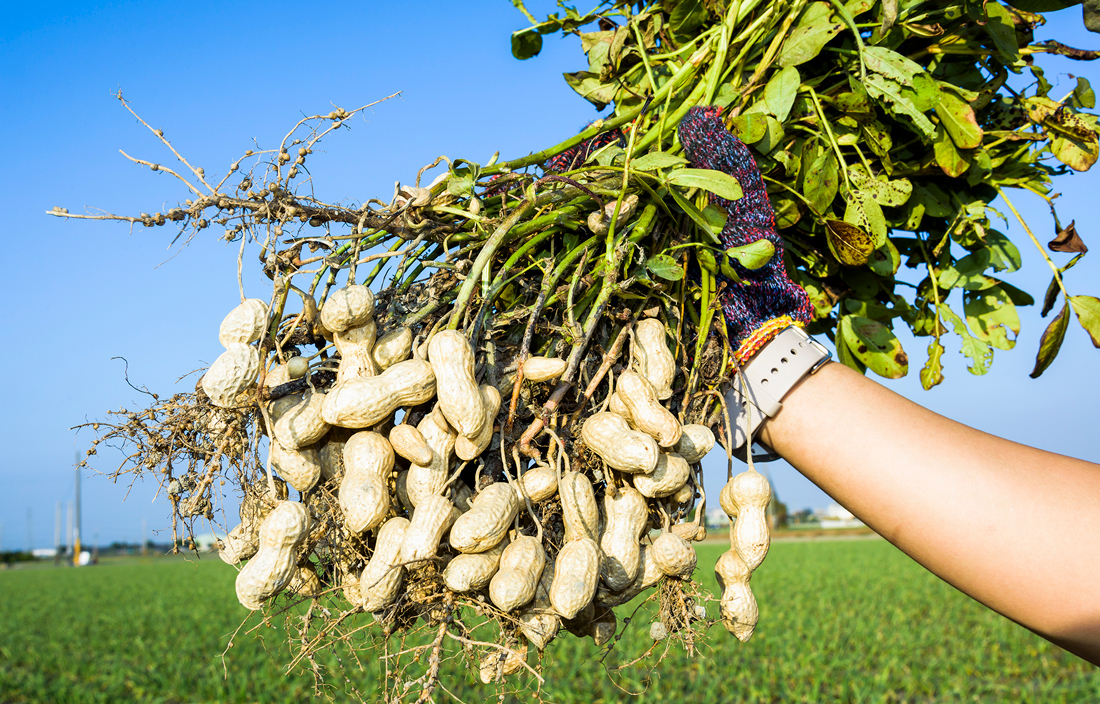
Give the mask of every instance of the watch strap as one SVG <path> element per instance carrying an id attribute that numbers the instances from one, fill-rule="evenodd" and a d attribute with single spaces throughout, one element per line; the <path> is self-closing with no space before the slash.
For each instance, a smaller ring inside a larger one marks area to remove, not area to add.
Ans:
<path id="1" fill-rule="evenodd" d="M 831 353 L 823 345 L 812 338 L 801 327 L 791 326 L 783 330 L 742 367 L 726 397 L 733 427 L 733 448 L 740 448 L 765 420 L 778 414 L 782 407 L 782 399 L 805 377 L 811 374 L 831 358 Z"/>

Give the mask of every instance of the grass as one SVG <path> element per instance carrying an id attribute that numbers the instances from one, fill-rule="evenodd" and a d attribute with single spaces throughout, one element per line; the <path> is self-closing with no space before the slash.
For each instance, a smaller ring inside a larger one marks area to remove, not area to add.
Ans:
<path id="1" fill-rule="evenodd" d="M 751 642 L 743 645 L 715 626 L 703 646 L 703 657 L 689 660 L 677 647 L 654 669 L 651 658 L 611 677 L 598 662 L 601 653 L 590 641 L 565 634 L 553 643 L 543 658 L 544 697 L 555 702 L 608 702 L 632 699 L 624 692 L 645 693 L 637 700 L 647 702 L 1069 702 L 1100 701 L 1100 671 L 954 591 L 881 540 L 777 543 L 752 584 L 761 607 L 761 624 Z M 305 667 L 283 676 L 290 655 L 283 631 L 266 628 L 257 635 L 237 635 L 223 662 L 220 654 L 246 614 L 233 597 L 234 571 L 213 557 L 195 563 L 171 559 L 128 561 L 87 569 L 16 570 L 0 573 L 0 702 L 245 702 L 296 701 L 315 696 L 312 674 Z M 321 657 L 324 665 L 343 665 L 344 676 L 330 677 L 326 692 L 342 702 L 352 689 L 367 701 L 377 701 L 380 667 L 376 653 L 361 657 L 362 671 L 346 651 Z M 465 702 L 482 702 L 491 690 L 479 684 L 460 656 L 444 662 L 446 686 Z M 652 642 L 646 637 L 652 616 L 642 611 L 606 663 L 610 665 L 638 657 Z M 713 590 L 712 566 L 725 545 L 701 544 L 698 579 Z"/>

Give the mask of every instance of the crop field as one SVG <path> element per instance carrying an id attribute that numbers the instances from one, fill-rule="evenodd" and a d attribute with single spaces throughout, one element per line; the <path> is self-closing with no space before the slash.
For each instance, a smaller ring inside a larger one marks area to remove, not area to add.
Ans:
<path id="1" fill-rule="evenodd" d="M 761 608 L 761 623 L 751 642 L 743 646 L 719 626 L 712 627 L 697 659 L 688 658 L 674 645 L 661 664 L 652 668 L 653 654 L 625 671 L 612 669 L 643 654 L 650 646 L 648 604 L 638 611 L 616 649 L 600 664 L 601 652 L 590 641 L 564 634 L 549 647 L 543 661 L 543 699 L 556 702 L 1044 702 L 1100 702 L 1100 671 L 955 592 L 882 540 L 778 542 L 752 581 Z M 234 570 L 211 555 L 195 563 L 174 558 L 125 561 L 87 569 L 29 569 L 0 572 L 0 702 L 289 702 L 315 697 L 314 679 L 308 666 L 283 675 L 290 651 L 282 632 L 266 627 L 248 635 L 257 619 L 250 619 L 227 650 L 229 638 L 248 614 L 233 597 Z M 377 651 L 327 653 L 322 665 L 343 665 L 342 675 L 329 676 L 320 693 L 336 701 L 377 699 L 381 665 Z M 482 702 L 488 692 L 460 655 L 444 662 L 445 685 L 462 702 Z M 725 546 L 716 542 L 702 545 L 696 578 L 713 591 L 713 564 Z M 505 699 L 528 702 L 534 679 L 522 673 L 511 678 L 527 690 Z M 634 606 L 619 608 L 620 626 Z"/>

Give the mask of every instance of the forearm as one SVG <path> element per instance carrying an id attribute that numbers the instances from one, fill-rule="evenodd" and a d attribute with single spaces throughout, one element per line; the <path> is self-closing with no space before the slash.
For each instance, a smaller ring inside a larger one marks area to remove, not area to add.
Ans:
<path id="1" fill-rule="evenodd" d="M 801 382 L 783 401 L 783 410 L 761 428 L 760 437 L 829 495 L 925 567 L 970 596 L 1095 664 L 1100 664 L 1100 466 L 1031 448 L 978 431 L 935 414 L 834 362 Z"/>

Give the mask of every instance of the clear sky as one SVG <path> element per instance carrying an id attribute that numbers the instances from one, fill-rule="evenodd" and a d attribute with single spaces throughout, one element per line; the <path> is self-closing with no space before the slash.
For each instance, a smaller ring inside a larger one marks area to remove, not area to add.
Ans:
<path id="1" fill-rule="evenodd" d="M 353 122 L 351 131 L 329 137 L 311 163 L 318 192 L 328 200 L 390 198 L 395 180 L 412 181 L 417 169 L 441 154 L 484 161 L 497 149 L 507 159 L 556 143 L 598 115 L 561 80 L 562 71 L 584 68 L 579 42 L 548 37 L 542 55 L 522 63 L 510 56 L 509 33 L 526 23 L 505 0 L 489 2 L 346 3 L 320 8 L 285 2 L 26 3 L 9 7 L 0 34 L 0 121 L 8 136 L 0 229 L 14 264 L 0 281 L 7 304 L 5 335 L 9 363 L 0 408 L 0 513 L 4 549 L 24 548 L 28 541 L 28 518 L 35 548 L 53 544 L 55 504 L 72 500 L 74 452 L 85 450 L 92 435 L 69 429 L 120 407 L 139 407 L 144 399 L 124 382 L 122 356 L 128 358 L 130 380 L 163 395 L 193 387 L 196 376 L 180 377 L 208 364 L 220 353 L 216 327 L 237 301 L 235 246 L 218 242 L 213 227 L 186 247 L 170 246 L 175 233 L 169 226 L 148 230 L 112 223 L 62 221 L 44 214 L 54 206 L 125 213 L 154 212 L 187 197 L 177 181 L 130 164 L 118 151 L 168 164 L 173 157 L 111 97 L 120 88 L 137 111 L 194 163 L 219 176 L 248 147 L 273 145 L 300 116 L 363 105 L 400 90 L 403 94 Z M 943 386 L 923 392 L 915 376 L 927 343 L 901 335 L 915 367 L 909 377 L 888 386 L 944 415 L 1021 442 L 1099 462 L 1098 353 L 1074 320 L 1061 355 L 1040 380 L 1028 379 L 1043 326 L 1037 309 L 1023 309 L 1021 340 L 1014 351 L 998 352 L 990 374 L 972 377 L 950 341 Z M 131 490 L 88 472 L 84 482 L 84 542 L 139 541 L 143 517 L 153 530 L 167 527 L 168 507 L 148 481 Z M 1062 220 L 1076 219 L 1083 239 L 1094 246 L 1099 171 L 1059 179 Z M 793 508 L 825 506 L 831 500 L 790 468 L 778 463 L 771 468 L 779 496 Z M 1003 228 L 1019 244 L 1026 266 L 1007 280 L 1040 298 L 1051 276 L 1015 221 Z M 1036 35 L 1089 49 L 1100 46 L 1100 36 L 1084 32 L 1077 8 L 1055 14 Z M 1100 89 L 1100 71 L 1093 65 L 1041 56 L 1059 97 L 1073 86 L 1070 74 L 1087 76 Z M 1066 278 L 1071 292 L 1100 295 L 1100 250 L 1089 255 Z M 1015 198 L 1044 242 L 1053 232 L 1042 200 L 1022 193 Z M 716 491 L 724 480 L 725 458 L 716 454 L 707 459 L 707 483 Z M 103 449 L 95 467 L 109 472 L 122 458 Z M 249 296 L 267 297 L 264 283 L 250 276 L 245 283 Z M 550 2 L 527 2 L 536 16 L 553 10 Z"/>

